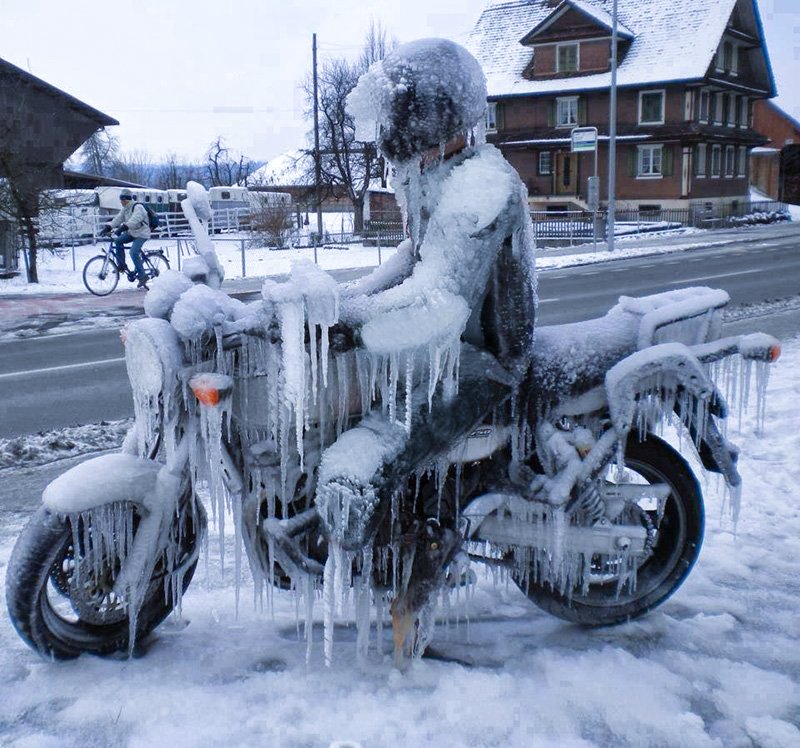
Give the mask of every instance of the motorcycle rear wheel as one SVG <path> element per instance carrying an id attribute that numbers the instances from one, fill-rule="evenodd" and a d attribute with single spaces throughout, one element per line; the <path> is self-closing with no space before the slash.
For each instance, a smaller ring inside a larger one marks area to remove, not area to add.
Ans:
<path id="1" fill-rule="evenodd" d="M 33 516 L 18 539 L 9 562 L 6 578 L 6 599 L 11 620 L 20 637 L 34 650 L 46 658 L 62 660 L 75 658 L 84 653 L 103 655 L 129 651 L 130 622 L 127 607 L 107 593 L 120 559 L 104 560 L 99 576 L 81 548 L 76 552 L 71 523 L 41 507 Z M 155 629 L 170 613 L 177 602 L 171 586 L 165 583 L 165 570 L 160 562 L 153 573 L 137 618 L 135 640 L 139 642 Z M 190 512 L 182 512 L 184 525 L 181 529 L 181 552 L 184 558 L 189 558 L 202 534 L 203 517 L 193 522 Z M 77 587 L 70 575 L 79 563 L 89 567 L 80 585 L 81 592 L 91 584 L 91 593 L 76 594 Z M 182 590 L 187 590 L 197 565 L 196 557 L 184 572 Z"/>
<path id="2" fill-rule="evenodd" d="M 690 572 L 700 552 L 704 529 L 704 512 L 702 495 L 697 480 L 683 457 L 667 443 L 651 434 L 643 440 L 631 437 L 626 445 L 625 468 L 650 483 L 666 483 L 671 489 L 658 530 L 658 537 L 651 554 L 639 568 L 634 589 L 624 589 L 618 593 L 616 579 L 598 580 L 589 584 L 586 595 L 577 590 L 569 597 L 542 581 L 515 579 L 522 590 L 536 605 L 554 616 L 577 624 L 595 627 L 620 624 L 638 618 L 665 601 L 679 588 Z"/>

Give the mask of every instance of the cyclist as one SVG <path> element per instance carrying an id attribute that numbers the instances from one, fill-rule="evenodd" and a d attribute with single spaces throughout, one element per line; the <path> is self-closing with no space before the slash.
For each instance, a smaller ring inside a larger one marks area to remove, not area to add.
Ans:
<path id="1" fill-rule="evenodd" d="M 122 208 L 109 224 L 102 229 L 101 235 L 109 235 L 113 229 L 117 229 L 117 235 L 114 241 L 117 260 L 120 270 L 127 272 L 125 261 L 125 244 L 131 243 L 130 254 L 135 270 L 135 274 L 138 278 L 138 288 L 147 288 L 147 276 L 142 263 L 142 248 L 146 240 L 151 237 L 148 215 L 144 206 L 136 201 L 129 190 L 122 190 L 119 197 Z M 129 280 L 133 279 L 129 272 Z"/>

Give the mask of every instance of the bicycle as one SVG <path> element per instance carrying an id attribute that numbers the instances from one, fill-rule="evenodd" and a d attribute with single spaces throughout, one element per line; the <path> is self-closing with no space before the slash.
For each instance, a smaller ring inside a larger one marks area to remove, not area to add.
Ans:
<path id="1" fill-rule="evenodd" d="M 102 249 L 102 253 L 88 260 L 83 270 L 83 282 L 89 292 L 97 296 L 105 296 L 111 294 L 118 285 L 121 273 L 125 271 L 128 281 L 133 282 L 137 279 L 136 272 L 118 265 L 116 255 L 113 237 L 106 248 Z M 162 249 L 143 251 L 142 262 L 148 281 L 156 277 L 162 272 L 170 268 L 169 262 Z"/>

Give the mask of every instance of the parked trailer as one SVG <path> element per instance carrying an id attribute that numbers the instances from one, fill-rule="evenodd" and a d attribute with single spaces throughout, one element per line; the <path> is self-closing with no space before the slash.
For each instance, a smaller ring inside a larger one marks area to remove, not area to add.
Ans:
<path id="1" fill-rule="evenodd" d="M 246 196 L 248 207 L 255 208 L 274 207 L 291 208 L 292 204 L 292 198 L 290 193 L 280 192 L 252 191 L 247 191 Z"/>
<path id="2" fill-rule="evenodd" d="M 245 187 L 231 186 L 229 187 L 221 186 L 209 188 L 209 198 L 212 209 L 216 210 L 221 209 L 245 208 L 249 207 L 247 200 L 248 191 Z"/>
<path id="3" fill-rule="evenodd" d="M 167 189 L 167 195 L 168 203 L 170 212 L 182 212 L 181 202 L 187 198 L 187 192 L 183 189 Z"/>
<path id="4" fill-rule="evenodd" d="M 169 196 L 167 191 L 147 188 L 126 188 L 111 186 L 102 186 L 94 189 L 98 197 L 98 204 L 101 216 L 115 215 L 122 207 L 119 198 L 120 193 L 124 190 L 130 192 L 135 200 L 151 207 L 157 212 L 165 212 L 169 210 Z"/>

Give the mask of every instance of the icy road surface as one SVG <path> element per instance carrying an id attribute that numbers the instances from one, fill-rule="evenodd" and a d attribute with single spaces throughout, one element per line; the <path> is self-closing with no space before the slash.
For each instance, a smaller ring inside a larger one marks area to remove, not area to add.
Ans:
<path id="1" fill-rule="evenodd" d="M 24 647 L 3 615 L 0 624 L 0 744 L 24 748 L 131 746 L 328 746 L 336 740 L 358 741 L 362 746 L 504 746 L 537 747 L 644 746 L 795 748 L 800 745 L 800 483 L 798 412 L 800 337 L 788 343 L 770 381 L 766 435 L 755 435 L 753 419 L 731 423 L 732 436 L 742 448 L 741 470 L 745 481 L 743 508 L 736 537 L 722 511 L 722 495 L 713 479 L 706 484 L 707 538 L 697 568 L 674 598 L 642 620 L 612 629 L 586 631 L 537 612 L 516 589 L 483 577 L 471 602 L 459 606 L 460 622 L 438 628 L 430 656 L 402 675 L 391 667 L 389 630 L 382 631 L 383 656 L 376 651 L 374 627 L 368 661 L 355 665 L 355 630 L 342 623 L 337 631 L 333 668 L 324 669 L 320 626 L 316 630 L 311 666 L 305 665 L 305 642 L 298 637 L 294 599 L 287 593 L 276 593 L 273 612 L 255 612 L 246 597 L 236 620 L 232 571 L 221 574 L 213 536 L 207 575 L 202 564 L 184 601 L 184 621 L 162 625 L 142 656 L 129 661 L 85 657 L 69 663 L 45 663 Z M 27 514 L 5 510 L 0 525 L 0 566 L 4 572 L 13 541 Z"/>

